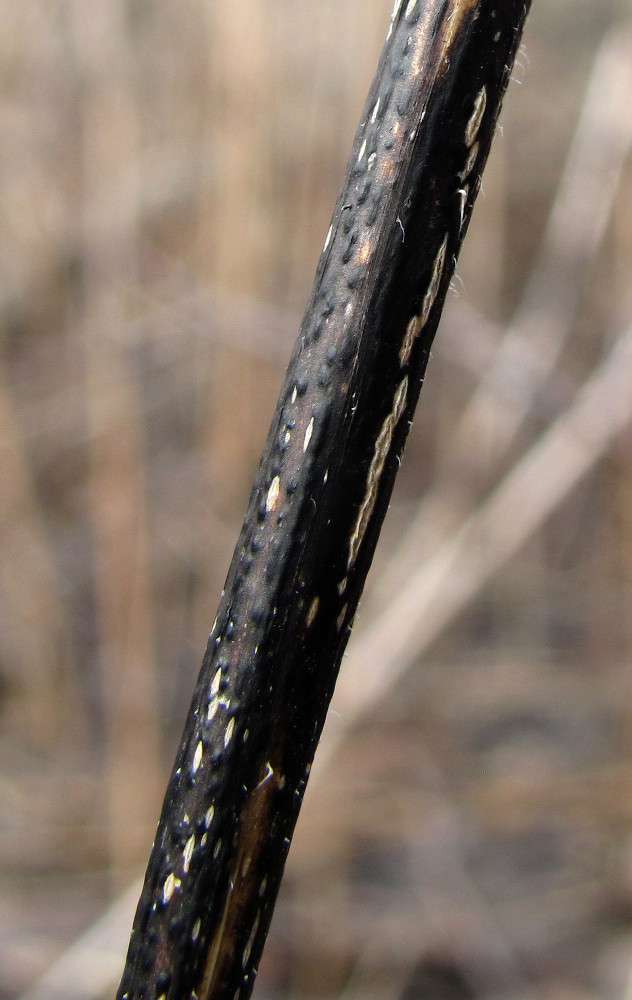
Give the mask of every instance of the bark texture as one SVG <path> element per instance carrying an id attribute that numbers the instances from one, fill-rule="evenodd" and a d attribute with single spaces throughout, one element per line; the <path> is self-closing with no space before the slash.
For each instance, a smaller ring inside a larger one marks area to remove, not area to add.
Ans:
<path id="1" fill-rule="evenodd" d="M 473 205 L 529 4 L 520 0 L 397 0 L 375 77 L 364 110 L 304 318 L 279 399 L 202 667 L 167 793 L 135 920 L 118 1000 L 245 1000 L 251 993 L 295 823 L 343 653 L 388 503 L 444 300 Z"/>

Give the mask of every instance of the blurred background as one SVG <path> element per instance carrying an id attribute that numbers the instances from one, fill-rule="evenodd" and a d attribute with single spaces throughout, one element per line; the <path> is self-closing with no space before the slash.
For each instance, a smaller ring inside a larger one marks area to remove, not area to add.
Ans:
<path id="1" fill-rule="evenodd" d="M 178 0 L 0 0 L 0 998 L 112 997 L 165 785 L 261 449 L 391 12 L 391 0 Z M 442 1000 L 479 997 L 632 999 L 632 346 L 632 7 L 627 0 L 535 0 L 496 140 L 442 322 L 406 455 L 300 819 L 255 995 L 268 1000 L 311 998 Z"/>

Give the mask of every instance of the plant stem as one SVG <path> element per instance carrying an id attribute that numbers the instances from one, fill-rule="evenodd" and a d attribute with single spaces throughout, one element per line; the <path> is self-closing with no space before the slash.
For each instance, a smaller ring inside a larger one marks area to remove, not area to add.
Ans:
<path id="1" fill-rule="evenodd" d="M 434 333 L 478 188 L 529 3 L 520 0 L 396 0 L 386 41 L 357 134 L 300 333 L 289 365 L 207 649 L 154 842 L 118 998 L 245 1000 L 250 995 L 308 776 L 358 602 L 373 555 L 423 378 Z"/>

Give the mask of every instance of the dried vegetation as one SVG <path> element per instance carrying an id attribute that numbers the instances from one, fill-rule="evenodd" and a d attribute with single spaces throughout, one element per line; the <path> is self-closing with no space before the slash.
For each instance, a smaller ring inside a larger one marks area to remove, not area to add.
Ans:
<path id="1" fill-rule="evenodd" d="M 390 11 L 382 0 L 243 0 L 239 5 L 212 0 L 4 0 L 0 5 L 0 450 L 0 998 L 111 996 L 131 918 L 128 886 L 144 867 L 166 778 L 262 443 Z M 632 586 L 632 57 L 630 9 L 625 0 L 537 0 L 534 10 L 431 365 L 396 492 L 301 817 L 257 989 L 259 997 L 288 998 L 629 998 L 632 994 L 632 680 L 630 607 Z"/>

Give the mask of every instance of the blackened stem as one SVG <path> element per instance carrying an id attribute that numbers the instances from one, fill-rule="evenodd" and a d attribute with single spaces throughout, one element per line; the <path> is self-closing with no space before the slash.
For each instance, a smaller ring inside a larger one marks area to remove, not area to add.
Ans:
<path id="1" fill-rule="evenodd" d="M 166 797 L 136 916 L 119 998 L 245 1000 L 250 995 L 308 775 L 350 629 L 391 493 L 440 313 L 478 188 L 529 3 L 514 0 L 397 0 L 317 271 L 315 283 L 279 399 L 206 653 Z"/>

